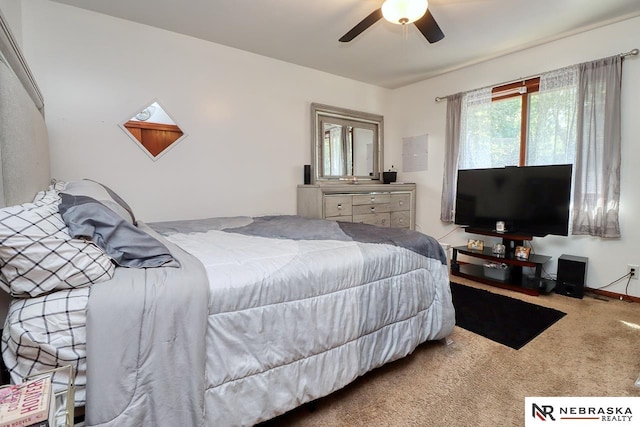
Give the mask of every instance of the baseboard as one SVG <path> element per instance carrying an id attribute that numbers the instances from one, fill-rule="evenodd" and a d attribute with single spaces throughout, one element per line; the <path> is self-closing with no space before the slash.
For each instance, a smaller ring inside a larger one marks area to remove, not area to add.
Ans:
<path id="1" fill-rule="evenodd" d="M 640 303 L 640 297 L 626 295 L 599 289 L 594 289 L 585 287 L 585 292 L 594 293 L 592 294 L 601 295 L 613 299 L 617 299 L 629 302 Z"/>
<path id="2" fill-rule="evenodd" d="M 630 302 L 636 303 L 640 303 L 640 297 L 632 296 L 604 290 L 600 289 L 585 287 L 584 292 L 603 296 L 608 298 Z M 459 261 L 460 264 L 465 263 Z"/>

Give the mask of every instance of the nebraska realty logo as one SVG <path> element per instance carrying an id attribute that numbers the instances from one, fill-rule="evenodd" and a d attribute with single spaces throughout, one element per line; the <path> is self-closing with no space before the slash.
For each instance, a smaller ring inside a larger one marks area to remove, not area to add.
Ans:
<path id="1" fill-rule="evenodd" d="M 582 427 L 610 425 L 640 425 L 640 397 L 525 397 L 525 427 L 546 425 L 561 426 L 578 426 Z"/>

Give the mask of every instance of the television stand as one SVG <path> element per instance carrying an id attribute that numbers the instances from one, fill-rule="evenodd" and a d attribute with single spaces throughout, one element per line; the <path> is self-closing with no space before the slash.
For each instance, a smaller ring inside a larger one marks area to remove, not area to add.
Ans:
<path id="1" fill-rule="evenodd" d="M 470 249 L 466 246 L 453 247 L 453 251 L 451 263 L 451 276 L 464 277 L 482 283 L 531 295 L 537 295 L 551 292 L 555 286 L 555 282 L 542 279 L 542 266 L 552 258 L 550 256 L 531 254 L 527 260 L 515 258 L 515 246 L 523 246 L 524 241 L 531 241 L 533 236 L 516 233 L 500 232 L 489 230 L 466 228 L 465 231 L 469 233 L 501 238 L 506 250 L 505 255 L 497 255 L 492 252 L 492 246 L 485 247 L 481 250 Z M 457 261 L 458 254 L 464 255 L 509 266 L 509 271 L 504 280 L 487 276 L 483 265 Z M 523 275 L 523 267 L 530 267 L 536 269 L 533 277 Z"/>

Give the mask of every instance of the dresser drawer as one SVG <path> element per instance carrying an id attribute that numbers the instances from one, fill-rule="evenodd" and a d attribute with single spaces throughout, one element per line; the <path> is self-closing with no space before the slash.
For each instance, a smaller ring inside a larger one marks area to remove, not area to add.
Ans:
<path id="1" fill-rule="evenodd" d="M 396 228 L 410 228 L 411 222 L 410 211 L 398 211 L 390 213 L 390 226 Z"/>
<path id="2" fill-rule="evenodd" d="M 352 195 L 328 195 L 324 197 L 324 215 L 327 219 L 329 217 L 348 216 L 352 215 Z"/>
<path id="3" fill-rule="evenodd" d="M 353 223 L 360 223 L 371 224 L 386 227 L 390 227 L 390 213 L 374 213 L 376 214 L 354 215 L 353 218 Z"/>
<path id="4" fill-rule="evenodd" d="M 365 194 L 353 195 L 353 205 L 361 205 L 382 204 L 390 204 L 390 194 L 370 193 L 372 194 Z"/>
<path id="5" fill-rule="evenodd" d="M 362 205 L 357 205 L 353 206 L 353 216 L 360 215 L 372 214 L 381 213 L 388 213 L 391 209 L 391 205 L 387 203 L 387 204 Z"/>
<path id="6" fill-rule="evenodd" d="M 410 211 L 411 195 L 409 194 L 391 194 L 390 200 L 391 208 L 391 212 L 400 211 Z"/>
<path id="7" fill-rule="evenodd" d="M 369 182 L 356 185 L 333 182 L 324 182 L 311 185 L 298 185 L 297 214 L 303 217 L 329 219 L 327 220 L 357 222 L 412 229 L 415 227 L 415 213 L 416 189 L 415 184 L 398 184 L 392 185 Z"/>
<path id="8" fill-rule="evenodd" d="M 353 222 L 353 216 L 349 215 L 347 216 L 343 216 L 327 217 L 324 219 L 329 220 L 341 222 Z"/>

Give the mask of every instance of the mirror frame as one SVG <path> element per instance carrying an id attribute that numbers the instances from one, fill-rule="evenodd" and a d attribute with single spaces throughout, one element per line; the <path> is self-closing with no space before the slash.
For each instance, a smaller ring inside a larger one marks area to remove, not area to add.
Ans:
<path id="1" fill-rule="evenodd" d="M 384 121 L 382 115 L 374 114 L 316 103 L 312 103 L 311 106 L 311 170 L 312 184 L 319 183 L 343 182 L 353 180 L 354 176 L 333 176 L 327 177 L 321 176 L 321 166 L 323 162 L 322 145 L 323 147 L 322 128 L 322 123 L 327 118 L 337 118 L 350 121 L 364 123 L 368 129 L 372 126 L 377 129 L 377 140 L 374 141 L 373 157 L 373 172 L 372 176 L 357 176 L 357 181 L 380 181 L 383 168 L 384 128 Z"/>

